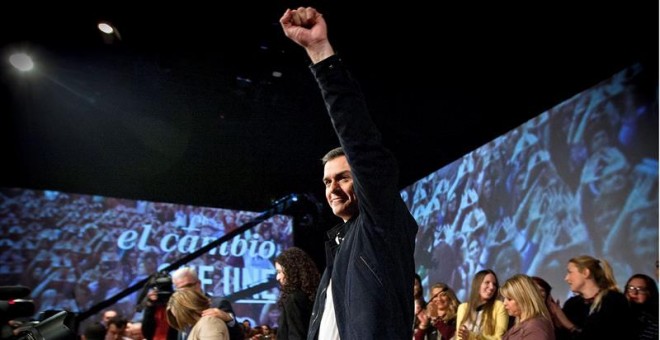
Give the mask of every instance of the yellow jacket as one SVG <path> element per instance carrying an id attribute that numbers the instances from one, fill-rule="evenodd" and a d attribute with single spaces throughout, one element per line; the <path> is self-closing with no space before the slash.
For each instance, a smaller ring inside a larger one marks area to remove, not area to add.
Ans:
<path id="1" fill-rule="evenodd" d="M 498 300 L 496 300 L 493 307 L 491 319 L 495 321 L 494 334 L 488 334 L 476 333 L 471 331 L 468 339 L 462 339 L 458 338 L 459 331 L 466 318 L 468 303 L 463 303 L 459 305 L 457 313 L 457 326 L 456 331 L 457 339 L 462 340 L 500 340 L 507 330 L 509 318 L 502 302 Z"/>

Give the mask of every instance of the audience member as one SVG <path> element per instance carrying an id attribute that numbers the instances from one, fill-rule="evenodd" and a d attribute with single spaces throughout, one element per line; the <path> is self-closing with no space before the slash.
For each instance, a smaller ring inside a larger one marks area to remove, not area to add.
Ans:
<path id="1" fill-rule="evenodd" d="M 625 287 L 625 295 L 630 304 L 633 320 L 632 339 L 659 339 L 658 310 L 658 298 L 659 300 L 658 288 L 654 280 L 646 274 L 635 274 L 627 280 Z"/>
<path id="2" fill-rule="evenodd" d="M 478 271 L 472 281 L 469 297 L 467 302 L 461 304 L 458 309 L 457 322 L 458 328 L 457 333 L 458 339 L 465 340 L 488 338 L 499 338 L 507 331 L 509 319 L 502 302 L 498 300 L 498 280 L 495 272 L 489 269 Z"/>
<path id="3" fill-rule="evenodd" d="M 104 340 L 106 335 L 106 328 L 102 325 L 99 323 L 94 323 L 86 327 L 84 332 L 82 336 L 82 340 Z"/>
<path id="4" fill-rule="evenodd" d="M 255 332 L 251 325 L 251 321 L 248 319 L 244 319 L 242 323 L 243 329 L 244 339 L 249 339 L 253 336 Z"/>
<path id="5" fill-rule="evenodd" d="M 551 320 L 553 323 L 556 338 L 564 338 L 559 333 L 565 332 L 556 316 L 552 313 L 551 309 L 553 303 L 558 305 L 559 301 L 553 299 L 552 293 L 552 287 L 547 281 L 542 278 L 538 276 L 531 277 L 535 284 L 545 304 L 547 309 L 550 313 Z"/>
<path id="6" fill-rule="evenodd" d="M 453 338 L 456 332 L 457 310 L 460 303 L 452 289 L 444 283 L 436 283 L 431 287 L 430 294 L 430 299 L 426 309 L 416 315 L 419 322 L 419 326 L 415 331 L 414 336 L 414 340 L 449 339 Z"/>
<path id="7" fill-rule="evenodd" d="M 319 281 L 319 273 L 313 260 L 306 252 L 299 248 L 295 247 L 291 247 L 282 252 L 275 260 L 275 265 L 277 274 L 276 278 L 281 287 L 280 292 L 280 297 L 278 302 L 281 312 L 278 324 L 278 340 L 299 339 L 303 339 L 307 337 L 309 322 L 311 315 L 315 296 Z"/>
<path id="8" fill-rule="evenodd" d="M 126 319 L 119 316 L 114 316 L 107 321 L 107 329 L 105 337 L 106 340 L 122 340 L 126 339 L 125 334 L 126 327 L 128 323 Z"/>
<path id="9" fill-rule="evenodd" d="M 533 280 L 526 275 L 520 274 L 516 274 L 507 280 L 500 289 L 500 294 L 504 297 L 503 305 L 509 315 L 515 318 L 514 325 L 506 332 L 502 338 L 504 340 L 520 340 L 524 339 L 537 340 L 555 340 L 555 334 L 554 329 L 549 312 L 542 297 Z"/>
<path id="10" fill-rule="evenodd" d="M 562 309 L 557 303 L 551 303 L 551 311 L 559 321 L 562 327 L 568 330 L 567 338 L 572 339 L 625 339 L 630 338 L 632 331 L 632 324 L 628 302 L 623 294 L 618 289 L 609 263 L 604 260 L 599 260 L 590 256 L 584 255 L 569 259 L 565 281 L 570 285 L 570 290 L 577 294 L 566 301 Z"/>
<path id="11" fill-rule="evenodd" d="M 425 307 L 427 302 L 424 299 L 423 288 L 421 276 L 415 272 L 414 276 L 413 295 L 413 296 L 415 300 L 420 299 L 423 303 Z"/>
<path id="12" fill-rule="evenodd" d="M 107 329 L 109 321 L 113 318 L 118 316 L 118 315 L 117 311 L 110 309 L 111 310 L 106 310 L 103 314 L 101 322 L 102 325 Z"/>
<path id="13" fill-rule="evenodd" d="M 203 311 L 210 308 L 210 299 L 200 291 L 191 287 L 179 289 L 173 293 L 168 302 L 167 309 L 167 319 L 169 324 L 178 331 L 183 332 L 189 329 L 187 340 L 216 339 L 229 340 L 229 334 L 226 323 L 219 318 L 212 316 L 203 316 Z"/>

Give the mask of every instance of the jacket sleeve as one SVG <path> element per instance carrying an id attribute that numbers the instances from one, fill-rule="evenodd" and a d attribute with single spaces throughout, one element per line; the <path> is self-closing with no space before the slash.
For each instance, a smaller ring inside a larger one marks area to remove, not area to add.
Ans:
<path id="1" fill-rule="evenodd" d="M 467 303 L 463 303 L 461 304 L 460 304 L 457 311 L 456 327 L 457 331 L 462 325 L 465 320 L 467 308 Z"/>
<path id="2" fill-rule="evenodd" d="M 143 318 L 142 323 L 142 333 L 144 338 L 148 340 L 152 339 L 154 335 L 156 326 L 155 323 L 154 306 L 146 306 L 144 310 Z"/>
<path id="3" fill-rule="evenodd" d="M 424 329 L 416 328 L 414 331 L 414 340 L 424 340 L 425 335 L 428 333 L 430 328 Z"/>
<path id="4" fill-rule="evenodd" d="M 381 135 L 371 118 L 362 92 L 357 83 L 336 54 L 312 66 L 312 70 L 319 84 L 326 107 L 336 134 L 345 153 L 353 175 L 355 190 L 359 203 L 360 213 L 378 211 L 384 213 L 377 213 L 375 218 L 383 218 L 387 220 L 388 213 L 394 211 L 392 198 L 397 196 L 400 201 L 398 190 L 398 165 L 393 154 L 383 146 Z M 377 225 L 384 226 L 396 226 L 390 221 L 383 221 Z"/>
<path id="5" fill-rule="evenodd" d="M 555 339 L 554 329 L 552 326 L 551 321 L 543 319 L 542 317 L 535 317 L 535 318 L 525 322 L 524 331 L 523 336 L 527 338 L 534 339 L 541 339 L 539 340 L 548 339 Z"/>

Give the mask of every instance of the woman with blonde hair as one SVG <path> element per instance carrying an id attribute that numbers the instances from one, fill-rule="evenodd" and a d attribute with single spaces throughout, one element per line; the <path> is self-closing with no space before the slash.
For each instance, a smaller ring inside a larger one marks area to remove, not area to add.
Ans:
<path id="1" fill-rule="evenodd" d="M 459 340 L 492 339 L 501 339 L 502 335 L 507 331 L 508 325 L 508 316 L 505 310 L 502 302 L 498 300 L 498 281 L 495 272 L 489 269 L 485 269 L 476 273 L 472 281 L 470 293 L 468 301 L 459 305 L 457 316 L 457 336 Z"/>
<path id="2" fill-rule="evenodd" d="M 427 306 L 426 311 L 423 310 L 416 315 L 419 322 L 419 326 L 415 331 L 414 336 L 414 340 L 432 339 L 450 339 L 455 336 L 457 310 L 460 303 L 452 289 L 444 283 L 435 283 L 430 290 L 430 301 Z"/>
<path id="3" fill-rule="evenodd" d="M 500 293 L 504 299 L 503 304 L 509 315 L 515 318 L 515 324 L 505 334 L 502 339 L 505 340 L 519 340 L 523 339 L 546 340 L 555 340 L 554 328 L 551 319 L 550 314 L 540 293 L 533 280 L 526 275 L 520 274 L 516 274 L 507 280 L 500 289 Z"/>
<path id="4" fill-rule="evenodd" d="M 618 289 L 611 267 L 607 261 L 594 258 L 586 255 L 582 255 L 569 260 L 565 280 L 569 285 L 571 291 L 577 294 L 566 301 L 562 309 L 556 302 L 550 304 L 550 311 L 557 319 L 563 328 L 569 331 L 568 339 L 623 339 L 630 338 L 632 331 L 632 325 L 629 306 L 625 296 Z"/>
<path id="5" fill-rule="evenodd" d="M 202 312 L 210 307 L 211 300 L 198 290 L 193 288 L 183 288 L 175 291 L 170 298 L 167 305 L 167 320 L 171 327 L 181 331 L 190 330 L 187 340 L 216 339 L 225 340 L 229 340 L 229 336 L 228 329 L 224 321 L 219 318 L 211 316 L 202 316 Z"/>

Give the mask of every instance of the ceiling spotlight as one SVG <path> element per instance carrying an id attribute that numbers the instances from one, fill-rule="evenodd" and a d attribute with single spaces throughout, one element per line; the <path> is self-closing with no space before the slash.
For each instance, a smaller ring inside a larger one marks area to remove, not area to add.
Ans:
<path id="1" fill-rule="evenodd" d="M 107 44 L 113 44 L 118 42 L 122 40 L 119 31 L 116 27 L 111 24 L 107 22 L 99 22 L 97 26 L 99 30 L 103 33 L 102 37 L 104 42 Z"/>
<path id="2" fill-rule="evenodd" d="M 14 53 L 9 57 L 9 61 L 12 66 L 19 70 L 24 72 L 32 70 L 34 68 L 34 64 L 32 58 L 28 55 L 24 53 Z"/>
<path id="3" fill-rule="evenodd" d="M 100 31 L 107 34 L 112 34 L 114 31 L 113 27 L 109 24 L 104 22 L 100 22 L 97 27 Z"/>

